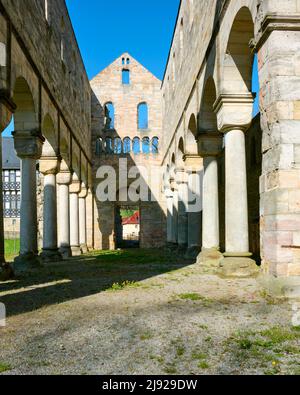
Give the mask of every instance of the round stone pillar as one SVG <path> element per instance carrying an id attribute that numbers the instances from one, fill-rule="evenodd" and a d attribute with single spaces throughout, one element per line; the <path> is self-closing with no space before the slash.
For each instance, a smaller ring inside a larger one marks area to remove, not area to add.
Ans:
<path id="1" fill-rule="evenodd" d="M 167 242 L 169 245 L 173 243 L 173 231 L 172 227 L 173 223 L 173 217 L 172 219 L 173 213 L 173 193 L 170 188 L 165 191 L 165 195 L 167 203 Z"/>
<path id="2" fill-rule="evenodd" d="M 178 192 L 178 246 L 181 252 L 185 252 L 187 247 L 188 239 L 188 229 L 187 225 L 188 217 L 188 180 L 187 175 L 184 169 L 178 169 L 176 172 L 176 180 Z"/>
<path id="3" fill-rule="evenodd" d="M 59 161 L 55 158 L 42 158 L 40 161 L 40 171 L 44 176 L 44 196 L 43 219 L 43 249 L 41 256 L 43 262 L 53 262 L 62 260 L 62 256 L 58 250 L 57 227 L 57 201 L 56 178 L 59 166 Z"/>
<path id="4" fill-rule="evenodd" d="M 198 263 L 203 263 L 207 265 L 218 266 L 223 256 L 219 251 L 220 247 L 219 212 L 218 167 L 217 157 L 222 151 L 222 135 L 217 132 L 209 132 L 200 134 L 198 141 L 199 154 L 204 158 L 203 194 L 202 234 L 202 251 L 198 259 Z"/>
<path id="5" fill-rule="evenodd" d="M 70 244 L 72 256 L 80 256 L 81 254 L 79 234 L 79 194 L 81 190 L 81 183 L 78 178 L 74 172 L 72 182 L 69 189 L 70 197 Z"/>
<path id="6" fill-rule="evenodd" d="M 258 268 L 254 260 L 250 259 L 252 255 L 249 249 L 248 210 L 246 157 L 245 140 L 245 134 L 252 122 L 253 100 L 252 94 L 248 93 L 249 94 L 221 95 L 215 103 L 215 111 L 217 115 L 219 130 L 225 134 L 225 175 L 226 179 L 225 184 L 225 229 L 226 251 L 224 254 L 225 259 L 221 263 L 221 271 L 223 276 L 235 276 L 244 277 L 258 273 Z"/>
<path id="7" fill-rule="evenodd" d="M 58 244 L 59 250 L 63 257 L 64 258 L 68 258 L 71 256 L 70 237 L 70 220 L 69 197 L 69 186 L 72 180 L 72 176 L 66 163 L 62 160 L 60 171 L 57 176 L 58 192 L 58 227 L 59 231 L 58 238 Z"/>
<path id="8" fill-rule="evenodd" d="M 173 247 L 177 247 L 178 239 L 178 194 L 177 185 L 174 179 L 170 179 L 171 189 L 173 194 L 172 205 L 172 222 L 171 226 L 172 232 L 172 241 Z"/>
<path id="9" fill-rule="evenodd" d="M 202 209 L 203 205 L 202 200 L 203 168 L 203 159 L 198 155 L 185 155 L 184 161 L 186 170 L 188 177 L 188 189 L 189 193 L 188 200 L 188 248 L 186 254 L 186 258 L 191 259 L 196 259 L 201 250 L 202 240 L 201 242 L 202 234 Z"/>
<path id="10" fill-rule="evenodd" d="M 243 130 L 235 129 L 226 133 L 226 149 L 225 147 L 226 174 L 226 255 L 241 256 L 252 256 L 249 252 L 248 217 L 247 181 L 245 143 L 245 136 Z"/>
<path id="11" fill-rule="evenodd" d="M 87 238 L 86 217 L 86 199 L 88 194 L 88 190 L 85 185 L 86 184 L 82 183 L 81 191 L 79 195 L 79 239 L 81 252 L 84 254 L 88 252 L 87 243 Z"/>
<path id="12" fill-rule="evenodd" d="M 21 159 L 21 214 L 20 237 L 20 255 L 15 259 L 14 268 L 18 271 L 26 270 L 28 266 L 34 267 L 40 265 L 40 261 L 38 255 L 37 232 L 37 194 L 36 176 L 37 178 L 36 162 L 40 157 L 44 140 L 40 133 L 36 131 L 16 131 L 13 132 L 15 147 L 17 154 Z"/>

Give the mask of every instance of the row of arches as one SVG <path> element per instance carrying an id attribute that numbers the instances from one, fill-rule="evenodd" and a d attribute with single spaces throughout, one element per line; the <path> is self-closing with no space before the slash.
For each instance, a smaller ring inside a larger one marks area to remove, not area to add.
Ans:
<path id="1" fill-rule="evenodd" d="M 108 137 L 104 139 L 98 138 L 96 142 L 96 155 L 99 156 L 103 153 L 108 154 L 113 154 L 117 155 L 134 153 L 135 154 L 159 154 L 159 140 L 156 136 L 151 139 L 149 137 L 145 137 L 141 139 L 138 136 L 132 139 L 128 137 L 124 138 L 123 141 L 120 137 L 112 138 Z"/>
<path id="2" fill-rule="evenodd" d="M 137 109 L 137 125 L 139 130 L 144 130 L 148 129 L 149 125 L 149 111 L 147 102 L 143 102 L 138 104 Z M 104 124 L 106 130 L 114 130 L 115 128 L 115 107 L 113 103 L 111 102 L 107 102 L 104 106 L 105 119 Z"/>

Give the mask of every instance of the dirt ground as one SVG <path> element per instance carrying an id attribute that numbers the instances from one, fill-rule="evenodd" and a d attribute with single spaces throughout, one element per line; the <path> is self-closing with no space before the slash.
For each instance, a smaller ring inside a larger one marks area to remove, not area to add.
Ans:
<path id="1" fill-rule="evenodd" d="M 196 265 L 160 251 L 131 250 L 110 252 L 94 253 L 84 257 L 50 265 L 36 271 L 28 272 L 24 277 L 8 283 L 0 283 L 0 301 L 7 306 L 7 326 L 0 329 L 0 374 L 220 374 L 300 374 L 300 328 L 292 328 L 293 305 L 290 301 L 275 300 L 267 296 L 254 279 L 224 280 Z"/>

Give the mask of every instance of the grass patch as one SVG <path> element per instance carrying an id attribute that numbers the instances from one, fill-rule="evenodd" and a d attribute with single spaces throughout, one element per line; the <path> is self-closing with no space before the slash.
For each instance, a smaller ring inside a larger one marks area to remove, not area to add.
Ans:
<path id="1" fill-rule="evenodd" d="M 12 368 L 9 364 L 1 363 L 0 361 L 0 373 L 4 373 L 4 372 L 12 370 Z"/>
<path id="2" fill-rule="evenodd" d="M 288 374 L 293 371 L 293 368 L 287 368 L 286 363 L 287 365 L 291 357 L 299 357 L 300 353 L 299 345 L 300 333 L 296 330 L 292 328 L 274 327 L 268 329 L 256 332 L 252 331 L 247 331 L 239 332 L 225 342 L 229 347 L 226 351 L 234 354 L 239 361 L 254 366 L 260 365 L 261 367 L 265 367 L 264 374 L 269 375 L 273 375 L 280 374 L 284 372 Z M 293 364 L 295 368 L 300 365 L 300 361 L 295 360 Z"/>
<path id="3" fill-rule="evenodd" d="M 14 240 L 5 240 L 5 258 L 7 261 L 11 261 L 15 258 L 14 257 L 18 255 L 20 250 L 20 240 L 18 239 Z"/>
<path id="4" fill-rule="evenodd" d="M 204 300 L 205 298 L 199 294 L 197 293 L 184 293 L 186 294 L 182 294 L 178 295 L 180 299 L 185 300 L 197 301 Z"/>
<path id="5" fill-rule="evenodd" d="M 107 290 L 113 292 L 124 290 L 124 289 L 137 288 L 141 286 L 142 285 L 134 281 L 129 281 L 127 280 L 120 283 L 115 283 Z"/>
<path id="6" fill-rule="evenodd" d="M 210 366 L 209 365 L 206 361 L 202 361 L 200 362 L 199 362 L 198 366 L 199 368 L 204 370 L 209 369 Z"/>
<path id="7" fill-rule="evenodd" d="M 143 333 L 140 337 L 140 340 L 144 341 L 152 339 L 154 336 L 151 332 L 147 332 Z"/>

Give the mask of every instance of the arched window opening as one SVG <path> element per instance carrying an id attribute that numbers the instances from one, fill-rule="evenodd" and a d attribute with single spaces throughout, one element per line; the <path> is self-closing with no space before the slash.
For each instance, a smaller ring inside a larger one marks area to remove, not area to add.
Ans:
<path id="1" fill-rule="evenodd" d="M 114 143 L 114 154 L 119 155 L 122 153 L 122 140 L 119 138 L 115 138 Z"/>
<path id="2" fill-rule="evenodd" d="M 132 147 L 134 155 L 135 154 L 140 154 L 141 152 L 140 138 L 136 137 L 133 140 L 133 147 Z"/>
<path id="3" fill-rule="evenodd" d="M 96 155 L 99 156 L 100 156 L 103 151 L 103 142 L 101 138 L 98 138 L 96 142 Z"/>
<path id="4" fill-rule="evenodd" d="M 142 141 L 142 148 L 143 154 L 149 154 L 150 152 L 150 141 L 149 137 L 144 137 Z"/>
<path id="5" fill-rule="evenodd" d="M 140 103 L 138 106 L 138 129 L 144 130 L 142 129 L 148 129 L 148 122 L 149 124 L 148 115 L 148 107 L 147 103 Z"/>
<path id="6" fill-rule="evenodd" d="M 129 137 L 125 137 L 127 138 L 124 138 L 123 145 L 123 153 L 126 154 L 130 153 L 131 151 L 131 141 Z"/>
<path id="7" fill-rule="evenodd" d="M 111 138 L 106 138 L 105 141 L 105 150 L 106 154 L 111 154 L 113 153 L 112 140 Z"/>
<path id="8" fill-rule="evenodd" d="M 125 65 L 125 58 L 122 58 L 122 65 Z"/>
<path id="9" fill-rule="evenodd" d="M 158 154 L 159 152 L 159 139 L 156 137 L 154 137 L 151 142 L 151 152 L 154 154 Z"/>
<path id="10" fill-rule="evenodd" d="M 258 58 L 257 53 L 254 58 L 253 64 L 252 79 L 252 92 L 256 94 L 253 110 L 253 117 L 254 117 L 260 112 L 259 101 L 259 96 L 260 86 L 259 81 L 258 62 Z"/>
<path id="11" fill-rule="evenodd" d="M 128 66 L 130 64 L 130 60 L 131 59 L 127 58 L 126 63 Z"/>
<path id="12" fill-rule="evenodd" d="M 122 72 L 122 84 L 125 85 L 129 85 L 130 83 L 130 71 L 127 69 L 123 69 Z"/>
<path id="13" fill-rule="evenodd" d="M 106 130 L 110 130 L 114 129 L 115 125 L 115 116 L 114 105 L 110 102 L 105 104 L 105 128 Z"/>

